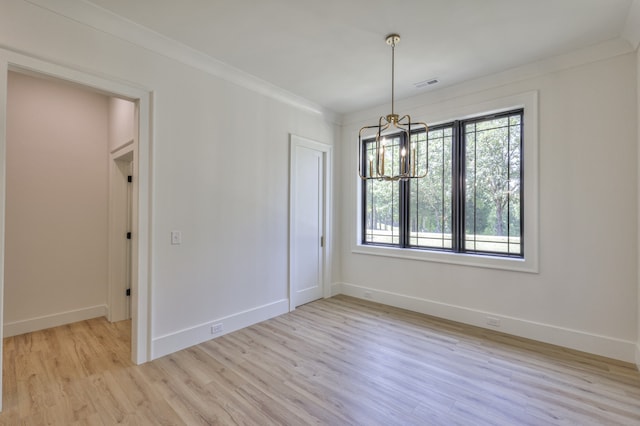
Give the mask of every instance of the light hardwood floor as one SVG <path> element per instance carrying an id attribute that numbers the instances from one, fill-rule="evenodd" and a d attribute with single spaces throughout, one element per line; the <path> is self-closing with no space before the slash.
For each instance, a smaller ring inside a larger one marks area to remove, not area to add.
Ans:
<path id="1" fill-rule="evenodd" d="M 0 417 L 0 424 L 112 425 L 117 424 L 233 425 L 306 424 L 357 425 L 636 425 L 640 424 L 640 374 L 629 364 L 501 334 L 343 296 L 307 304 L 290 313 L 136 367 L 129 360 L 130 322 L 111 324 L 102 318 L 4 339 L 4 410 Z"/>

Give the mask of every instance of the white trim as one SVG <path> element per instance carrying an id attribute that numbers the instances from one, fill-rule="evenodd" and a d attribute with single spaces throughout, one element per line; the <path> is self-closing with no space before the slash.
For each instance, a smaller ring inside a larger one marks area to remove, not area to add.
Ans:
<path id="1" fill-rule="evenodd" d="M 223 335 L 252 325 L 283 314 L 288 312 L 289 303 L 288 299 L 282 299 L 275 302 L 267 304 L 250 309 L 224 317 L 213 319 L 204 323 L 154 338 L 152 344 L 152 360 L 201 343 Z M 221 332 L 213 335 L 211 329 L 214 324 L 222 324 L 225 329 Z"/>
<path id="2" fill-rule="evenodd" d="M 4 337 L 3 333 L 4 305 L 4 260 L 5 256 L 4 252 L 5 220 L 5 205 L 6 183 L 6 116 L 7 94 L 8 72 L 8 62 L 2 59 L 2 51 L 0 48 L 0 384 L 3 384 L 3 342 Z M 2 408 L 2 392 L 3 386 L 0 385 L 0 411 Z"/>
<path id="3" fill-rule="evenodd" d="M 638 343 L 636 344 L 635 353 L 635 363 L 636 367 L 640 372 L 640 343 Z"/>
<path id="4" fill-rule="evenodd" d="M 324 115 L 330 122 L 337 122 L 338 118 L 336 114 L 317 104 L 239 69 L 225 63 L 175 40 L 165 36 L 89 2 L 80 2 L 76 0 L 24 0 L 33 5 L 65 17 L 117 38 L 203 71 L 237 85 L 305 111 L 315 114 Z"/>
<path id="5" fill-rule="evenodd" d="M 293 198 L 296 192 L 293 174 L 295 167 L 295 147 L 304 147 L 322 152 L 324 156 L 325 171 L 324 176 L 324 186 L 325 190 L 324 199 L 324 228 L 323 232 L 324 238 L 322 274 L 323 298 L 331 297 L 331 287 L 329 284 L 331 277 L 331 273 L 333 238 L 332 216 L 333 206 L 332 202 L 333 198 L 332 194 L 333 180 L 333 146 L 319 142 L 290 133 L 290 158 L 289 181 L 289 222 L 289 291 L 290 311 L 295 310 L 294 290 L 291 283 L 292 269 L 292 253 L 295 249 L 295 243 L 292 228 L 292 220 L 295 215 Z"/>
<path id="6" fill-rule="evenodd" d="M 108 310 L 106 305 L 97 305 L 89 307 L 48 315 L 22 320 L 5 323 L 3 327 L 4 331 L 4 337 L 9 337 L 68 324 L 80 321 L 106 316 Z"/>
<path id="7" fill-rule="evenodd" d="M 137 175 L 133 178 L 138 180 L 137 191 L 134 195 L 138 200 L 138 206 L 134 206 L 134 228 L 133 249 L 136 254 L 132 267 L 132 345 L 131 350 L 133 363 L 139 364 L 148 361 L 151 342 L 150 302 L 151 298 L 150 292 L 151 210 L 151 167 L 150 158 L 152 94 L 149 90 L 124 84 L 111 80 L 0 48 L 0 72 L 4 73 L 0 79 L 0 103 L 4 109 L 6 102 L 6 74 L 9 69 L 22 70 L 76 83 L 109 95 L 118 96 L 137 101 L 138 124 L 139 130 L 138 144 Z M 4 153 L 6 142 L 5 128 L 6 110 L 0 111 L 0 123 L 2 127 L 0 134 L 0 151 Z M 6 155 L 2 155 L 0 162 L 0 176 L 4 179 Z M 3 208 L 5 195 L 4 180 L 2 180 L 0 198 Z M 0 288 L 4 293 L 4 274 L 0 274 Z M 0 235 L 0 247 L 4 247 L 4 229 Z M 1 209 L 0 223 L 4 224 L 4 208 Z"/>
<path id="8" fill-rule="evenodd" d="M 128 148 L 135 143 L 135 139 L 132 139 L 115 148 L 110 151 L 110 155 L 111 154 L 116 158 L 126 154 L 126 153 L 130 152 L 133 148 Z"/>
<path id="9" fill-rule="evenodd" d="M 331 288 L 331 297 L 341 294 L 343 294 L 343 290 L 342 283 L 338 282 L 336 283 L 332 283 Z"/>
<path id="10" fill-rule="evenodd" d="M 524 236 L 524 259 L 454 253 L 441 251 L 398 248 L 360 244 L 362 211 L 361 200 L 362 180 L 354 173 L 356 214 L 353 223 L 351 243 L 351 252 L 360 254 L 402 258 L 413 260 L 446 263 L 476 267 L 500 269 L 532 273 L 539 273 L 539 230 L 538 207 L 539 193 L 538 138 L 538 91 L 532 91 L 469 105 L 455 106 L 434 111 L 432 105 L 426 106 L 415 111 L 416 121 L 427 121 L 431 125 L 519 108 L 524 108 L 524 157 L 524 215 L 525 219 Z M 357 138 L 353 137 L 357 159 Z"/>
<path id="11" fill-rule="evenodd" d="M 447 252 L 443 251 L 388 247 L 380 246 L 356 244 L 351 253 L 358 254 L 398 258 L 419 261 L 423 261 L 452 264 L 464 266 L 504 270 L 531 273 L 538 273 L 538 269 L 536 265 L 528 265 L 525 259 L 473 254 Z"/>
<path id="12" fill-rule="evenodd" d="M 513 335 L 611 358 L 633 363 L 636 359 L 636 342 L 586 332 L 498 314 L 490 312 L 466 308 L 436 301 L 368 288 L 348 283 L 342 283 L 342 294 L 376 302 L 474 326 L 490 329 Z M 500 319 L 500 327 L 496 328 L 487 326 L 487 316 Z"/>

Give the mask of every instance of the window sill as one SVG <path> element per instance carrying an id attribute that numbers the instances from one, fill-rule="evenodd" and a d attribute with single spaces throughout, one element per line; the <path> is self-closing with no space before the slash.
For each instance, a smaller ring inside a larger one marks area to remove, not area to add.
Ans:
<path id="1" fill-rule="evenodd" d="M 369 245 L 357 244 L 352 249 L 352 253 L 359 254 L 380 256 L 397 258 L 420 261 L 443 263 L 466 266 L 495 269 L 531 273 L 538 273 L 538 267 L 537 263 L 525 258 L 512 258 L 496 256 L 438 251 L 403 248 Z"/>

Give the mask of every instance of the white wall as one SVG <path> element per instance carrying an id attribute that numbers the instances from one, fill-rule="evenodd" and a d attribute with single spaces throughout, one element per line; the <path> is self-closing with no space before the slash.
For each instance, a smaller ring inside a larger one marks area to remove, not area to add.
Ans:
<path id="1" fill-rule="evenodd" d="M 103 95 L 87 92 L 65 84 L 10 72 L 8 81 L 6 206 L 4 314 L 5 336 L 13 335 L 87 318 L 104 315 L 107 291 L 107 175 L 108 98 Z"/>
<path id="2" fill-rule="evenodd" d="M 212 337 L 207 324 L 216 321 L 224 322 L 226 331 L 284 312 L 288 305 L 288 151 L 289 132 L 333 145 L 337 127 L 321 114 L 299 108 L 229 82 L 204 71 L 136 46 L 124 37 L 118 38 L 21 0 L 3 0 L 0 16 L 0 45 L 54 62 L 153 90 L 152 167 L 151 289 L 151 314 L 152 354 L 156 357 Z M 170 245 L 170 230 L 182 230 L 183 245 Z"/>
<path id="3" fill-rule="evenodd" d="M 361 298 L 367 290 L 377 300 L 485 327 L 487 314 L 500 318 L 503 331 L 633 362 L 638 327 L 637 312 L 637 201 L 638 197 L 637 168 L 637 55 L 627 46 L 607 45 L 482 79 L 432 92 L 398 103 L 395 110 L 428 119 L 490 100 L 532 91 L 539 92 L 539 273 L 527 273 L 357 254 L 350 251 L 355 240 L 356 212 L 356 177 L 357 132 L 360 126 L 375 121 L 385 108 L 360 112 L 346 117 L 339 157 L 349 159 L 342 164 L 342 249 L 341 291 Z"/>
<path id="4" fill-rule="evenodd" d="M 113 152 L 124 145 L 133 141 L 135 128 L 134 124 L 135 110 L 135 103 L 121 98 L 109 97 L 109 151 Z"/>

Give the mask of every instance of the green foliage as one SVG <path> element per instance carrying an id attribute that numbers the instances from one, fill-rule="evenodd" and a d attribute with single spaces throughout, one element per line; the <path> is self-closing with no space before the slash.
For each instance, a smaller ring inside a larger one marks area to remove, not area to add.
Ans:
<path id="1" fill-rule="evenodd" d="M 466 147 L 466 193 L 467 205 L 475 205 L 475 209 L 467 208 L 466 226 L 467 232 L 483 235 L 505 236 L 510 224 L 518 223 L 518 236 L 519 234 L 519 208 L 514 208 L 514 204 L 519 205 L 520 183 L 520 119 L 518 115 L 473 123 L 465 125 Z"/>

